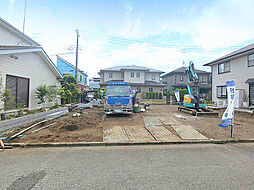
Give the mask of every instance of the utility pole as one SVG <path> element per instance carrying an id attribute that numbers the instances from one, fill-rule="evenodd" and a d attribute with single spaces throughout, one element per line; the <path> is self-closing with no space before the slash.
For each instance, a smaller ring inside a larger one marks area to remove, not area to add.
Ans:
<path id="1" fill-rule="evenodd" d="M 75 72 L 75 79 L 78 85 L 77 79 L 78 75 L 77 77 L 78 73 L 77 70 L 78 72 L 78 43 L 79 35 L 79 31 L 80 30 L 76 29 L 77 37 L 76 51 L 76 59 Z"/>
<path id="2" fill-rule="evenodd" d="M 26 12 L 26 4 L 27 0 L 25 0 L 24 11 L 23 25 L 23 34 L 25 30 L 25 26 Z"/>

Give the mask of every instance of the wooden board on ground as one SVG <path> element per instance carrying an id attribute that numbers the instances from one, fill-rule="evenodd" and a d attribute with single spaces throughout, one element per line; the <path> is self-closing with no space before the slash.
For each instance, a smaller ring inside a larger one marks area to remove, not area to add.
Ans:
<path id="1" fill-rule="evenodd" d="M 195 140 L 193 139 L 200 140 L 206 140 L 207 138 L 192 127 L 193 126 L 187 125 L 171 125 L 174 130 L 179 134 L 182 139 L 187 140 Z"/>
<path id="2" fill-rule="evenodd" d="M 166 116 L 164 117 L 159 117 L 159 120 L 165 125 L 179 124 L 179 122 L 175 119 L 169 116 L 168 117 Z"/>
<path id="3" fill-rule="evenodd" d="M 130 142 L 152 142 L 156 141 L 152 136 L 144 127 L 138 126 L 126 126 L 124 127 L 128 136 L 130 140 Z"/>
<path id="4" fill-rule="evenodd" d="M 148 126 L 146 127 L 150 132 L 157 140 L 157 141 L 164 142 L 173 142 L 180 141 L 180 139 L 176 136 L 163 126 Z"/>
<path id="5" fill-rule="evenodd" d="M 103 138 L 103 142 L 129 142 L 129 140 L 127 134 L 125 133 L 125 129 L 121 126 L 113 126 L 112 128 L 106 129 L 104 131 Z"/>
<path id="6" fill-rule="evenodd" d="M 154 126 L 163 125 L 160 121 L 158 117 L 150 117 L 144 116 L 146 117 L 143 117 L 145 125 L 146 126 Z"/>

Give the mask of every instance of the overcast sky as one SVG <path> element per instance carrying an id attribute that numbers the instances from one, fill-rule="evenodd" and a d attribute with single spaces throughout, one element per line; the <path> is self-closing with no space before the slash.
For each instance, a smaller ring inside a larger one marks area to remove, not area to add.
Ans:
<path id="1" fill-rule="evenodd" d="M 51 58 L 55 62 L 55 54 L 69 53 L 73 52 L 70 47 L 76 44 L 76 37 L 75 30 L 77 27 L 80 31 L 80 43 L 79 68 L 88 73 L 89 78 L 97 76 L 98 70 L 117 65 L 140 65 L 154 68 L 167 72 L 182 66 L 184 61 L 186 67 L 191 59 L 197 68 L 208 70 L 210 68 L 201 66 L 214 59 L 239 48 L 254 42 L 254 16 L 253 12 L 254 0 L 168 0 L 27 0 L 27 7 L 25 29 L 25 33 L 36 41 L 41 44 Z M 8 22 L 21 30 L 23 26 L 24 4 L 25 0 L 0 0 L 0 16 Z M 63 58 L 75 64 L 75 54 L 63 54 Z"/>

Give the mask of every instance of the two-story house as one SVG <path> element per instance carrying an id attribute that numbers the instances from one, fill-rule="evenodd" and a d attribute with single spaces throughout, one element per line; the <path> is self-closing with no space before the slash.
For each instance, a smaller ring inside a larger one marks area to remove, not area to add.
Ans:
<path id="1" fill-rule="evenodd" d="M 227 95 L 226 88 L 226 81 L 231 80 L 235 80 L 235 86 L 237 91 L 236 95 L 237 95 L 236 99 L 238 106 L 242 106 L 243 101 L 249 102 L 249 105 L 254 105 L 254 43 L 221 57 L 210 62 L 205 64 L 204 66 L 210 66 L 212 69 L 212 100 L 216 102 L 217 104 L 222 105 L 226 105 L 226 99 Z"/>
<path id="2" fill-rule="evenodd" d="M 186 67 L 183 66 L 166 74 L 161 77 L 162 78 L 162 82 L 167 85 L 163 88 L 168 91 L 169 90 L 182 89 L 186 88 L 186 83 L 188 79 L 188 76 L 184 74 Z M 199 78 L 200 82 L 200 92 L 201 94 L 205 94 L 206 96 L 211 97 L 211 73 L 209 72 L 197 69 L 195 69 L 195 71 L 197 74 Z"/>
<path id="3" fill-rule="evenodd" d="M 70 63 L 59 56 L 57 56 L 57 67 L 59 71 L 60 71 L 63 76 L 66 75 L 73 75 L 71 76 L 75 77 L 75 66 Z M 85 89 L 86 89 L 88 85 L 87 86 L 87 81 L 88 75 L 79 69 L 78 70 L 77 75 L 77 79 L 78 87 L 82 93 Z"/>
<path id="4" fill-rule="evenodd" d="M 160 75 L 165 72 L 154 69 L 146 67 L 140 66 L 130 65 L 132 66 L 117 66 L 100 70 L 100 83 L 101 87 L 106 87 L 108 83 L 112 81 L 121 82 L 121 81 L 130 83 L 132 90 L 136 90 L 138 93 L 147 92 L 163 92 L 163 89 L 165 85 L 160 82 Z"/>

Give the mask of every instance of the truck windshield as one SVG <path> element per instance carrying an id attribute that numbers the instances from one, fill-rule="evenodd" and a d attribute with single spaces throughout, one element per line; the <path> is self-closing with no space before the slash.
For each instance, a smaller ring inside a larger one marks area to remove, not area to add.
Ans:
<path id="1" fill-rule="evenodd" d="M 130 96 L 131 92 L 131 90 L 129 86 L 108 86 L 106 89 L 106 96 L 118 96 L 122 97 L 126 96 Z"/>

